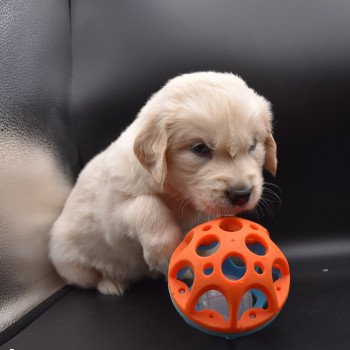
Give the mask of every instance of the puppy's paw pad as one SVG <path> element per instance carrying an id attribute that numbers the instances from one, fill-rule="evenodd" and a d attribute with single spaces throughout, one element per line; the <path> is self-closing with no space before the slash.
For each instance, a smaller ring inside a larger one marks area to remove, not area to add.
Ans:
<path id="1" fill-rule="evenodd" d="M 108 295 L 116 295 L 121 296 L 124 292 L 128 285 L 124 282 L 116 281 L 114 281 L 108 278 L 102 278 L 98 284 L 97 287 L 98 291 L 103 294 Z"/>

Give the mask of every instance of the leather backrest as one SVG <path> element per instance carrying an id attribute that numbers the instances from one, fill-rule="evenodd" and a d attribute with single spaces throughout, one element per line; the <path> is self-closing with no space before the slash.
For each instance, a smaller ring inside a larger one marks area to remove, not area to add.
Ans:
<path id="1" fill-rule="evenodd" d="M 230 71 L 239 74 L 253 87 L 272 102 L 275 116 L 275 134 L 278 145 L 279 167 L 276 179 L 266 178 L 282 187 L 283 203 L 274 219 L 253 217 L 268 226 L 277 239 L 285 235 L 288 240 L 299 236 L 314 237 L 330 231 L 347 232 L 347 199 L 349 171 L 348 161 L 350 148 L 348 108 L 350 73 L 349 17 L 350 3 L 342 0 L 329 1 L 323 0 L 284 2 L 273 0 L 262 1 L 192 0 L 161 1 L 153 0 L 144 2 L 116 1 L 72 0 L 72 38 L 73 72 L 72 109 L 79 144 L 84 162 L 108 145 L 133 118 L 149 96 L 170 78 L 180 73 L 202 70 Z"/>
<path id="2" fill-rule="evenodd" d="M 22 316 L 61 287 L 63 283 L 56 276 L 48 261 L 47 250 L 48 233 L 53 222 L 58 215 L 70 190 L 80 166 L 80 162 L 77 149 L 71 137 L 69 109 L 69 93 L 71 77 L 70 33 L 69 6 L 68 2 L 59 0 L 17 0 L 0 2 L 0 195 L 0 331 Z"/>

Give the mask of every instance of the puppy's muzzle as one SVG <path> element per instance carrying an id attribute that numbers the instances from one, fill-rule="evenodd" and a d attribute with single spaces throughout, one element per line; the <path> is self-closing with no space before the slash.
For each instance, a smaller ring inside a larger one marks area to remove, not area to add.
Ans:
<path id="1" fill-rule="evenodd" d="M 249 201 L 251 194 L 251 188 L 238 188 L 232 187 L 225 191 L 225 195 L 232 205 L 237 205 L 241 206 L 245 204 Z"/>

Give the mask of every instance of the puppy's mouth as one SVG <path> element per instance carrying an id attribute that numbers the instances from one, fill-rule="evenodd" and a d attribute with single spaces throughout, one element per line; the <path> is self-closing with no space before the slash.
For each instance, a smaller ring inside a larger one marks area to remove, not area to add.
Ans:
<path id="1" fill-rule="evenodd" d="M 197 206 L 201 211 L 208 215 L 230 216 L 234 216 L 239 213 L 251 210 L 258 204 L 259 200 L 255 195 L 252 195 L 248 202 L 241 204 L 232 204 L 227 198 L 223 197 L 212 201 L 204 202 Z"/>
<path id="2" fill-rule="evenodd" d="M 251 209 L 248 203 L 244 205 L 234 205 L 227 203 L 226 204 L 224 200 L 220 203 L 218 203 L 218 201 L 213 202 L 215 203 L 209 204 L 204 204 L 203 206 L 199 206 L 199 209 L 203 212 L 208 215 L 232 216 L 233 216 L 243 211 L 246 211 Z"/>

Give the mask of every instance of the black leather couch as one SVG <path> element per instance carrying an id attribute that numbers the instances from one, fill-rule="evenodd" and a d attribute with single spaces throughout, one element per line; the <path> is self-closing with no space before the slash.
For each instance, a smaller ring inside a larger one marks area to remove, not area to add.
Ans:
<path id="1" fill-rule="evenodd" d="M 15 0 L 0 2 L 0 198 L 0 339 L 1 349 L 253 349 L 349 349 L 350 321 L 350 242 L 348 216 L 350 141 L 349 94 L 350 78 L 350 2 L 318 0 L 285 2 L 274 0 L 259 1 L 197 0 L 134 1 L 90 0 Z M 172 306 L 165 281 L 142 281 L 120 298 L 100 295 L 96 292 L 64 287 L 47 262 L 45 249 L 49 227 L 57 216 L 80 168 L 93 156 L 108 145 L 131 122 L 146 99 L 168 79 L 180 73 L 199 70 L 231 71 L 239 74 L 255 89 L 272 101 L 275 118 L 275 134 L 278 146 L 279 167 L 276 179 L 266 178 L 281 187 L 283 201 L 281 206 L 276 203 L 274 217 L 260 217 L 259 221 L 268 228 L 273 239 L 284 251 L 290 263 L 292 281 L 289 299 L 278 318 L 265 330 L 250 336 L 230 341 L 204 334 L 187 326 Z M 28 197 L 30 204 L 22 208 Z"/>

